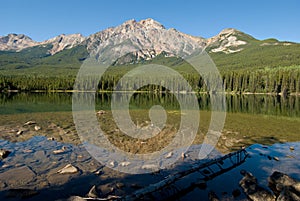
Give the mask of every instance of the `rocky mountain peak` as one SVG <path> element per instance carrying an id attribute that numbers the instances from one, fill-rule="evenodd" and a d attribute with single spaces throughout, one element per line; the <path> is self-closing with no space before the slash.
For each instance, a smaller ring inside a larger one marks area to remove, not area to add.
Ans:
<path id="1" fill-rule="evenodd" d="M 149 18 L 144 20 L 138 21 L 137 21 L 134 19 L 129 20 L 120 25 L 119 27 L 124 27 L 132 29 L 142 28 L 151 29 L 165 29 L 165 27 L 163 25 L 156 21 L 151 18 Z"/>
<path id="2" fill-rule="evenodd" d="M 218 34 L 219 36 L 224 35 L 229 35 L 234 34 L 240 32 L 236 29 L 232 28 L 228 28 L 224 29 Z"/>
<path id="3" fill-rule="evenodd" d="M 51 50 L 50 49 L 50 54 L 54 54 L 65 49 L 69 49 L 78 45 L 84 41 L 85 39 L 85 37 L 80 34 L 72 34 L 68 35 L 62 34 L 60 35 L 55 37 L 51 39 L 44 41 L 40 43 L 41 45 L 46 44 L 52 44 L 53 46 Z"/>
<path id="4" fill-rule="evenodd" d="M 164 52 L 165 52 L 167 56 L 178 55 L 189 55 L 196 50 L 198 50 L 205 47 L 205 39 L 188 35 L 180 32 L 174 29 L 167 29 L 162 25 L 154 20 L 149 18 L 138 22 L 134 20 L 130 20 L 116 27 L 112 27 L 103 31 L 99 32 L 88 37 L 87 41 L 88 51 L 94 53 L 104 55 L 108 50 L 111 52 L 107 52 L 107 56 L 117 58 L 127 52 L 132 52 L 133 56 L 129 56 L 134 60 L 146 60 L 151 59 Z"/>
<path id="5" fill-rule="evenodd" d="M 211 47 L 210 53 L 211 52 L 223 52 L 227 54 L 238 52 L 243 50 L 243 48 L 242 46 L 247 44 L 247 41 L 241 40 L 238 36 L 241 32 L 235 29 L 231 28 L 227 28 L 227 29 L 222 30 L 219 34 L 211 38 L 207 39 L 207 43 L 209 47 Z"/>
<path id="6" fill-rule="evenodd" d="M 18 34 L 12 33 L 5 36 L 0 37 L 0 50 L 12 50 L 19 51 L 25 48 L 33 46 L 38 44 L 38 43 L 34 41 L 29 37 L 23 34 Z"/>
<path id="7" fill-rule="evenodd" d="M 85 36 L 84 38 L 81 34 L 72 34 L 68 35 L 62 34 L 51 39 L 42 42 L 38 42 L 34 41 L 29 37 L 23 34 L 16 34 L 12 33 L 5 36 L 0 37 L 0 50 L 7 51 L 7 50 L 20 51 L 26 48 L 27 48 L 40 45 L 51 44 L 52 48 L 48 52 L 53 55 L 54 54 L 65 49 L 69 49 L 76 46 L 85 40 Z"/>
<path id="8" fill-rule="evenodd" d="M 156 21 L 150 18 L 144 20 L 142 20 L 138 23 L 140 24 L 146 28 L 162 29 L 166 29 L 165 28 L 163 25 Z"/>
<path id="9" fill-rule="evenodd" d="M 22 49 L 39 45 L 45 45 L 50 44 L 51 48 L 48 52 L 52 55 L 65 49 L 69 49 L 81 44 L 86 45 L 88 52 L 96 51 L 102 48 L 103 50 L 118 46 L 118 51 L 120 55 L 123 51 L 119 48 L 127 48 L 126 53 L 129 47 L 132 51 L 137 50 L 136 56 L 143 59 L 150 59 L 163 52 L 167 52 L 167 55 L 186 55 L 198 49 L 204 48 L 210 52 L 222 52 L 227 54 L 242 51 L 244 47 L 250 40 L 254 38 L 235 29 L 231 28 L 225 29 L 215 36 L 207 39 L 186 34 L 179 31 L 173 28 L 167 29 L 160 23 L 150 18 L 142 20 L 138 21 L 131 19 L 118 26 L 109 28 L 86 37 L 85 37 L 80 34 L 72 34 L 68 35 L 62 34 L 48 40 L 41 42 L 37 42 L 23 34 L 9 34 L 6 36 L 0 37 L 0 50 L 6 50 L 21 51 Z"/>

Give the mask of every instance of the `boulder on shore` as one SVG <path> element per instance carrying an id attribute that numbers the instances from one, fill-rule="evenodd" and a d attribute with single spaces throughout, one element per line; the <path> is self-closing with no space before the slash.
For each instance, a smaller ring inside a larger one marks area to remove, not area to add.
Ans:
<path id="1" fill-rule="evenodd" d="M 260 186 L 259 185 L 256 178 L 249 172 L 243 171 L 240 173 L 244 176 L 242 179 L 239 183 L 242 188 L 244 192 L 250 199 L 250 200 L 257 201 L 275 201 L 275 197 L 276 198 L 271 192 L 264 188 Z"/>
<path id="2" fill-rule="evenodd" d="M 300 182 L 294 179 L 288 175 L 277 171 L 275 171 L 268 179 L 270 188 L 271 188 L 277 197 L 277 200 L 284 201 L 299 201 L 300 199 Z"/>

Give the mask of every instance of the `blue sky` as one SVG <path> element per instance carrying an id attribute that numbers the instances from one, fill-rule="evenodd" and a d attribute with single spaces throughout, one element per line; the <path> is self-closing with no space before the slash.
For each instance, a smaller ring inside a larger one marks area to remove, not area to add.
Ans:
<path id="1" fill-rule="evenodd" d="M 152 18 L 160 22 L 167 28 L 173 27 L 180 31 L 193 35 L 207 38 L 215 35 L 225 28 L 235 28 L 247 33 L 259 39 L 274 38 L 281 40 L 300 42 L 300 1 L 296 0 L 243 0 L 230 0 L 224 1 L 208 0 L 204 1 L 198 0 L 175 0 L 171 1 L 167 0 L 153 0 L 149 1 L 141 0 L 113 0 L 107 1 L 93 0 L 2 0 L 0 10 L 0 36 L 10 33 L 23 33 L 38 41 L 46 40 L 59 34 L 81 33 L 86 36 L 112 26 L 116 26 L 130 19 L 142 20 L 140 19 Z"/>

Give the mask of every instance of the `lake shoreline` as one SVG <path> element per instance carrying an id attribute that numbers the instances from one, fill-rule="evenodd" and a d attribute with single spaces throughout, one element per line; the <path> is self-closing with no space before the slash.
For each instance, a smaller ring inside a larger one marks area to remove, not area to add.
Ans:
<path id="1" fill-rule="evenodd" d="M 142 93 L 161 94 L 169 94 L 173 93 L 178 94 L 206 94 L 210 95 L 212 93 L 208 92 L 188 92 L 184 91 L 174 92 L 162 91 L 164 92 L 146 91 L 112 91 L 108 90 L 94 91 L 88 91 L 68 90 L 32 90 L 28 91 L 20 90 L 8 90 L 4 91 L 1 91 L 1 93 L 49 93 L 95 93 L 99 94 L 106 93 Z M 286 94 L 280 93 L 274 93 L 254 92 L 224 92 L 224 94 L 229 95 L 262 95 L 277 96 L 281 96 L 285 97 L 290 96 L 300 96 L 300 93 L 296 93 L 296 92 Z M 213 94 L 223 94 L 223 91 L 222 93 L 218 92 L 213 92 Z"/>

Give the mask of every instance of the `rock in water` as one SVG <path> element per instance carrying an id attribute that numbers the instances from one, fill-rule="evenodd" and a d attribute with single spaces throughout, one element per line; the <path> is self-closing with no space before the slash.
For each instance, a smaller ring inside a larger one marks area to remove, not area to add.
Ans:
<path id="1" fill-rule="evenodd" d="M 19 130 L 17 133 L 17 135 L 21 135 L 23 132 L 23 130 Z"/>
<path id="2" fill-rule="evenodd" d="M 290 186 L 291 187 L 287 187 L 283 188 L 283 189 L 277 198 L 276 201 L 299 201 L 300 199 L 299 194 L 299 190 L 297 193 L 294 188 Z"/>
<path id="3" fill-rule="evenodd" d="M 0 149 L 0 159 L 3 159 L 7 157 L 11 152 L 7 150 L 3 149 Z"/>
<path id="4" fill-rule="evenodd" d="M 62 174 L 70 174 L 77 173 L 79 171 L 78 168 L 77 168 L 70 164 L 67 165 L 63 168 L 57 171 L 57 173 Z"/>
<path id="5" fill-rule="evenodd" d="M 300 200 L 300 182 L 299 182 L 286 174 L 279 172 L 275 171 L 268 179 L 270 188 L 271 188 L 278 197 L 277 200 L 284 201 L 289 201 Z"/>
<path id="6" fill-rule="evenodd" d="M 239 183 L 240 185 L 243 189 L 245 193 L 251 200 L 256 201 L 275 201 L 275 196 L 269 191 L 258 185 L 257 180 L 251 173 L 243 171 L 245 172 L 242 173 L 244 176 L 240 182 Z"/>
<path id="7" fill-rule="evenodd" d="M 116 162 L 115 161 L 111 161 L 109 164 L 112 168 L 116 166 Z"/>
<path id="8" fill-rule="evenodd" d="M 64 145 L 62 148 L 58 150 L 54 150 L 53 153 L 56 154 L 60 154 L 66 152 L 67 149 Z"/>
<path id="9" fill-rule="evenodd" d="M 164 157 L 167 158 L 171 158 L 173 154 L 174 153 L 170 152 Z"/>
<path id="10" fill-rule="evenodd" d="M 99 197 L 99 193 L 98 192 L 95 185 L 90 189 L 90 190 L 87 195 L 87 197 L 92 198 L 98 198 Z"/>
<path id="11" fill-rule="evenodd" d="M 286 174 L 276 171 L 268 178 L 269 184 L 269 186 L 273 188 L 275 190 L 280 191 L 283 189 L 277 187 L 281 186 L 284 187 L 291 186 L 297 183 L 297 181 Z"/>
<path id="12" fill-rule="evenodd" d="M 47 140 L 50 141 L 54 141 L 56 139 L 53 137 L 48 137 Z"/>
<path id="13" fill-rule="evenodd" d="M 184 160 L 187 156 L 183 151 L 181 155 L 182 160 Z"/>

